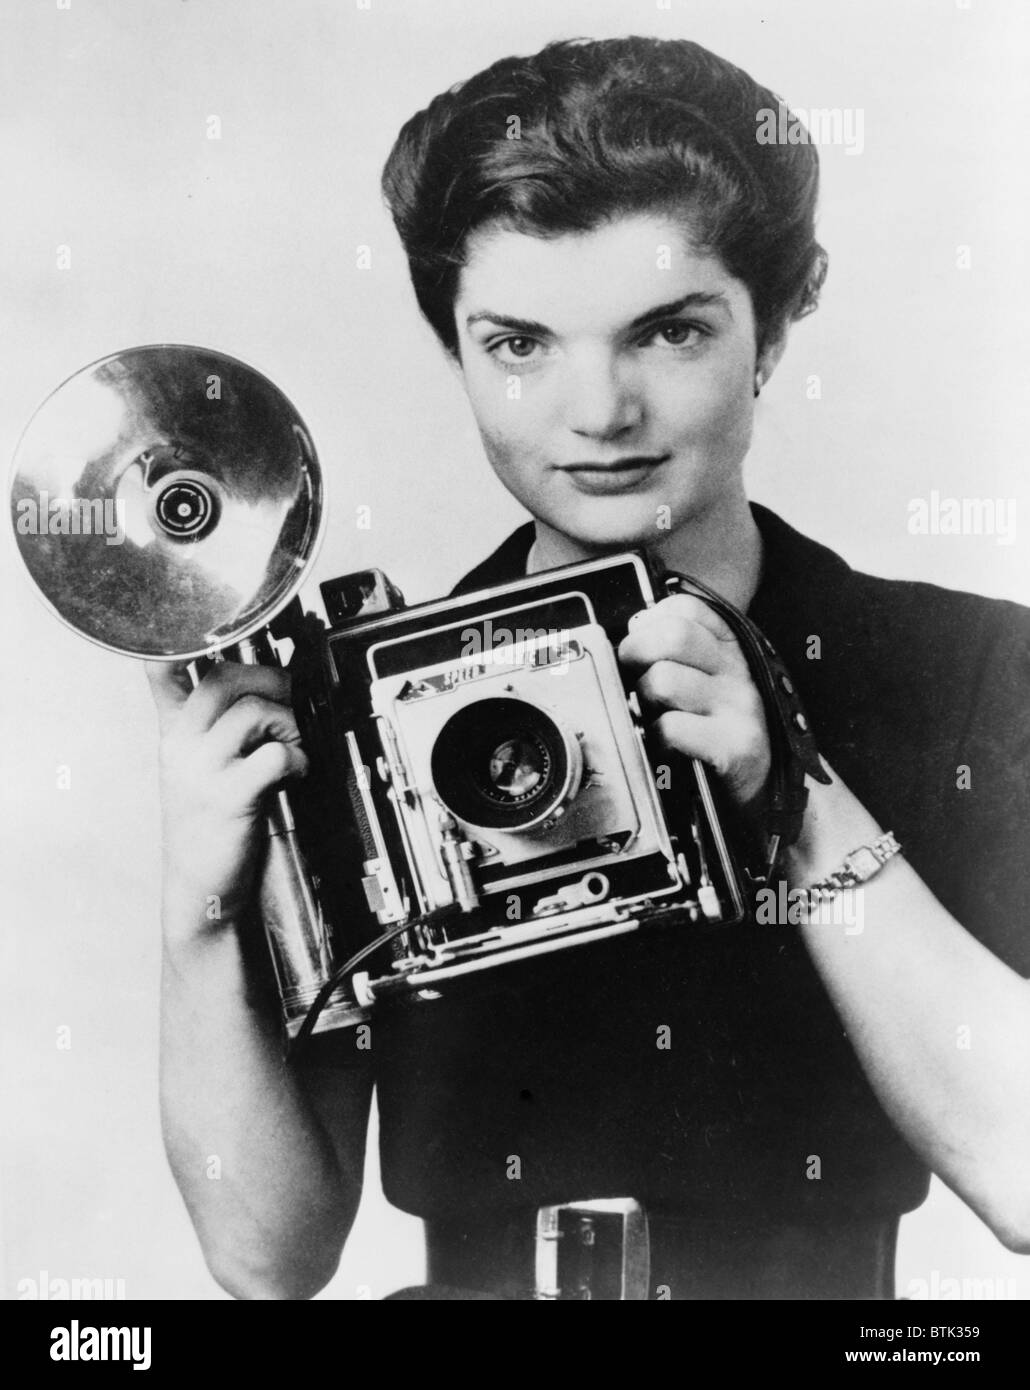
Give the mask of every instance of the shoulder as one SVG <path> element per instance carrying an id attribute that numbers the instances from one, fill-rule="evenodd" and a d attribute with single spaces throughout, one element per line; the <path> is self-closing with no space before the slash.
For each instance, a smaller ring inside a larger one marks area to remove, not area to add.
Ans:
<path id="1" fill-rule="evenodd" d="M 760 627 L 778 628 L 798 656 L 801 643 L 816 635 L 842 655 L 873 662 L 891 684 L 907 678 L 921 684 L 943 682 L 955 693 L 959 688 L 982 685 L 985 671 L 1007 671 L 1013 679 L 1030 676 L 1030 607 L 921 581 L 890 579 L 855 570 L 830 549 L 795 531 L 772 512 L 754 507 L 765 545 L 765 572 L 753 614 Z"/>
<path id="2" fill-rule="evenodd" d="M 855 572 L 852 594 L 876 668 L 870 675 L 869 694 L 896 713 L 897 727 L 932 746 L 940 740 L 961 752 L 961 761 L 975 760 L 989 773 L 996 790 L 1016 776 L 1026 778 L 1030 744 L 1030 610 L 1019 604 L 921 582 L 894 581 Z M 935 727 L 919 728 L 923 720 Z"/>
<path id="3" fill-rule="evenodd" d="M 1030 609 L 1017 603 L 920 581 L 893 580 L 852 570 L 850 576 L 853 599 L 866 607 L 871 615 L 917 642 L 922 638 L 951 647 L 958 643 L 968 648 L 982 647 L 1003 633 L 1030 638 Z"/>
<path id="4" fill-rule="evenodd" d="M 862 625 L 877 646 L 889 653 L 892 660 L 923 674 L 955 682 L 961 674 L 978 686 L 987 670 L 1000 669 L 1027 674 L 1030 667 L 1030 609 L 1019 604 L 923 582 L 892 580 L 852 571 L 851 602 L 862 614 Z"/>

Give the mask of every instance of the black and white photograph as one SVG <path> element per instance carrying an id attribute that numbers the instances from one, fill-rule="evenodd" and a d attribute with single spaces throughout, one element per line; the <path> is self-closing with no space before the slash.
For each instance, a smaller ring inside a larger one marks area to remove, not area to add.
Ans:
<path id="1" fill-rule="evenodd" d="M 0 54 L 2 440 L 10 500 L 4 563 L 3 987 L 0 1266 L 5 1301 L 50 1303 L 44 1359 L 162 1364 L 134 1305 L 189 1301 L 665 1301 L 734 1303 L 737 1337 L 775 1303 L 857 1305 L 829 1361 L 979 1361 L 981 1318 L 1030 1297 L 1030 569 L 1025 337 L 1029 14 L 1016 0 L 261 0 L 3 0 Z"/>

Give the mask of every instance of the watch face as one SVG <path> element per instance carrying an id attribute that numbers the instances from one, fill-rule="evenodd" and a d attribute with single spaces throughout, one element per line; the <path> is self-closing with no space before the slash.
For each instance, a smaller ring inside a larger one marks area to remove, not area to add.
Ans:
<path id="1" fill-rule="evenodd" d="M 847 863 L 859 882 L 863 882 L 875 874 L 880 867 L 880 861 L 870 848 L 863 846 L 858 849 L 848 856 Z"/>

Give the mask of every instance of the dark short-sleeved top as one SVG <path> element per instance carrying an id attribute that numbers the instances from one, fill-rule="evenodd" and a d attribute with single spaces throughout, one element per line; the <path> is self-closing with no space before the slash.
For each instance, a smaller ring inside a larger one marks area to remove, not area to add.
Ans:
<path id="1" fill-rule="evenodd" d="M 635 1196 L 656 1210 L 781 1221 L 900 1214 L 923 1201 L 930 1175 L 881 1109 L 795 927 L 754 924 L 709 932 L 669 929 L 495 970 L 481 989 L 376 1015 L 370 1054 L 378 1090 L 382 1179 L 388 1201 L 422 1217 L 450 1217 L 594 1197 Z M 894 830 L 914 868 L 958 921 L 1016 971 L 1030 976 L 1030 700 L 1030 609 L 926 584 L 885 580 L 853 571 L 843 560 L 757 505 L 752 508 L 764 541 L 763 571 L 749 613 L 776 646 L 800 689 L 824 757 L 883 827 Z M 522 577 L 534 527 L 524 525 L 458 585 L 456 594 Z"/>

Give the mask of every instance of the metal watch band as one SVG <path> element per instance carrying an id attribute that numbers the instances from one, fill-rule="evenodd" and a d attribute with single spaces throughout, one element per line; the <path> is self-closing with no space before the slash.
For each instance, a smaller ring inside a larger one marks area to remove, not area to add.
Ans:
<path id="1" fill-rule="evenodd" d="M 858 847 L 847 855 L 839 868 L 806 889 L 810 908 L 846 889 L 857 886 L 869 880 L 892 858 L 901 851 L 901 847 L 892 832 L 887 831 L 870 845 Z"/>

